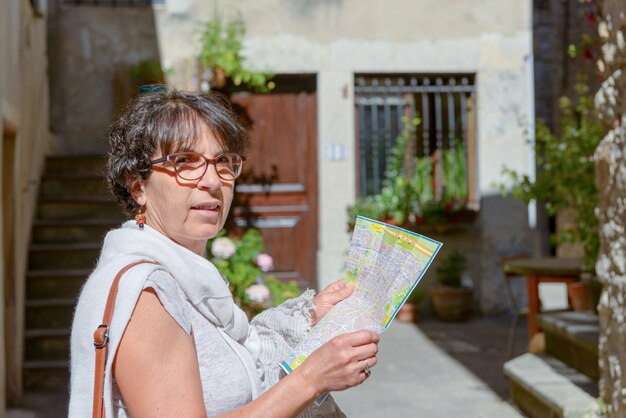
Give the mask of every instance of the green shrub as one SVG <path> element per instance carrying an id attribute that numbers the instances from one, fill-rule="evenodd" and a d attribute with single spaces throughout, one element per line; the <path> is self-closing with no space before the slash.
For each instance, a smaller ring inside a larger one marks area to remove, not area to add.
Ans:
<path id="1" fill-rule="evenodd" d="M 436 270 L 436 274 L 438 282 L 443 285 L 455 287 L 461 287 L 461 277 L 467 266 L 467 259 L 461 252 L 456 249 L 441 259 L 439 266 Z"/>

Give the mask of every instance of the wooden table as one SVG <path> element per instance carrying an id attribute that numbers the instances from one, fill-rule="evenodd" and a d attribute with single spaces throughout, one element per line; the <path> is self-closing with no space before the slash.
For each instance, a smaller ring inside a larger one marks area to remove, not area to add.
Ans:
<path id="1" fill-rule="evenodd" d="M 538 332 L 538 328 L 536 318 L 540 310 L 539 292 L 538 289 L 539 284 L 547 282 L 568 283 L 576 282 L 580 279 L 582 263 L 580 259 L 574 259 L 550 257 L 543 257 L 539 258 L 525 258 L 513 259 L 505 263 L 503 267 L 506 274 L 525 276 L 526 278 L 528 298 L 528 333 L 529 341 Z"/>

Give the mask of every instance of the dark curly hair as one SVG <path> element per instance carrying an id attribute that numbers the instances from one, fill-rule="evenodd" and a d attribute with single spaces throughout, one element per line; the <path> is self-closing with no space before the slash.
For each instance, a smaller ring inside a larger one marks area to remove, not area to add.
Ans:
<path id="1" fill-rule="evenodd" d="M 225 151 L 245 156 L 247 141 L 246 131 L 233 111 L 229 101 L 222 95 L 172 90 L 167 92 L 143 94 L 131 104 L 113 125 L 109 137 L 110 148 L 105 169 L 105 175 L 108 187 L 127 213 L 132 216 L 139 208 L 129 190 L 134 180 L 148 178 L 151 172 L 149 162 L 158 154 L 163 156 L 182 150 L 191 149 L 206 129 L 213 134 Z"/>

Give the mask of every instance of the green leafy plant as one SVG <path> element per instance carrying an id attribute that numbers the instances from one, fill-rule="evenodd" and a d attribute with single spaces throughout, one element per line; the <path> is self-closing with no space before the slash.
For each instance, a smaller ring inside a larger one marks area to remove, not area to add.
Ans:
<path id="1" fill-rule="evenodd" d="M 459 141 L 455 141 L 451 148 L 442 151 L 442 163 L 443 191 L 443 200 L 450 201 L 460 201 L 465 202 L 468 198 L 467 177 L 466 173 L 467 169 L 464 145 Z"/>
<path id="2" fill-rule="evenodd" d="M 420 188 L 424 186 L 421 177 L 409 175 L 406 165 L 407 155 L 406 151 L 410 141 L 415 137 L 416 128 L 422 122 L 417 117 L 409 122 L 407 117 L 403 118 L 405 127 L 396 139 L 396 143 L 391 151 L 388 165 L 382 187 L 381 192 L 375 195 L 358 199 L 355 205 L 348 207 L 349 218 L 353 220 L 357 215 L 394 222 L 399 225 L 405 223 L 411 215 L 419 211 L 418 205 L 420 200 L 417 195 Z M 417 163 L 419 168 L 424 168 Z"/>
<path id="3" fill-rule="evenodd" d="M 424 299 L 426 295 L 424 290 L 420 288 L 417 287 L 413 289 L 413 290 L 410 294 L 406 300 L 406 303 L 408 303 L 416 305 L 420 304 Z"/>
<path id="4" fill-rule="evenodd" d="M 245 34 L 245 25 L 240 16 L 227 22 L 217 15 L 205 24 L 201 37 L 202 44 L 199 58 L 202 66 L 213 70 L 222 69 L 226 77 L 230 77 L 234 85 L 238 86 L 243 84 L 259 92 L 268 92 L 274 88 L 275 84 L 271 79 L 273 75 L 266 73 L 254 71 L 246 67 L 242 53 L 242 39 Z"/>
<path id="5" fill-rule="evenodd" d="M 273 260 L 269 255 L 264 253 L 265 249 L 262 236 L 257 229 L 249 229 L 239 238 L 228 238 L 224 232 L 208 242 L 208 257 L 228 281 L 231 291 L 236 302 L 246 311 L 251 314 L 255 314 L 271 306 L 276 306 L 288 299 L 299 295 L 300 291 L 295 281 L 283 282 L 267 272 L 273 269 Z"/>
<path id="6" fill-rule="evenodd" d="M 440 263 L 436 270 L 437 279 L 439 283 L 445 286 L 458 287 L 462 287 L 461 278 L 462 274 L 467 267 L 467 258 L 459 251 L 455 249 L 450 253 L 441 259 Z"/>
<path id="7" fill-rule="evenodd" d="M 442 179 L 442 199 L 436 200 L 433 185 L 434 165 L 432 156 L 416 157 L 407 152 L 411 145 L 411 141 L 417 141 L 416 129 L 422 121 L 416 117 L 410 121 L 405 117 L 403 121 L 405 127 L 396 139 L 395 144 L 391 151 L 388 165 L 383 182 L 383 186 L 380 193 L 358 199 L 353 206 L 348 207 L 348 216 L 351 221 L 359 215 L 405 226 L 412 224 L 435 223 L 444 222 L 457 212 L 465 210 L 468 198 L 466 157 L 462 141 L 456 141 L 451 148 L 440 151 Z"/>
<path id="8" fill-rule="evenodd" d="M 386 171 L 382 189 L 378 197 L 381 206 L 387 216 L 394 219 L 398 224 L 402 224 L 407 220 L 411 213 L 416 213 L 419 209 L 417 206 L 419 202 L 416 185 L 417 176 L 411 176 L 407 168 L 407 149 L 409 142 L 415 138 L 416 128 L 422 122 L 417 116 L 409 122 L 407 118 L 404 119 L 405 127 L 398 136 L 396 140 L 396 144 L 391 151 L 389 165 Z"/>
<path id="9" fill-rule="evenodd" d="M 173 73 L 172 69 L 164 70 L 161 65 L 160 62 L 156 61 L 145 60 L 136 65 L 130 67 L 129 72 L 130 79 L 132 87 L 142 93 L 150 92 L 165 91 L 165 76 Z"/>
<path id="10" fill-rule="evenodd" d="M 552 237 L 555 243 L 581 243 L 584 250 L 583 267 L 585 271 L 593 271 L 599 250 L 598 221 L 595 214 L 598 198 L 595 182 L 594 152 L 603 135 L 603 128 L 596 115 L 593 100 L 588 88 L 582 81 L 575 86 L 578 97 L 574 100 L 564 97 L 559 100 L 560 114 L 560 134 L 553 132 L 542 122 L 536 123 L 535 148 L 538 169 L 534 182 L 528 175 L 521 175 L 505 167 L 503 172 L 512 182 L 512 196 L 528 203 L 532 200 L 543 202 L 549 215 L 556 215 L 560 210 L 575 209 L 576 218 L 572 228 L 559 231 Z M 508 194 L 507 185 L 501 185 L 502 194 Z"/>
<path id="11" fill-rule="evenodd" d="M 354 205 L 348 206 L 348 217 L 350 221 L 349 230 L 353 230 L 355 220 L 358 215 L 373 219 L 383 219 L 387 218 L 388 211 L 383 205 L 377 196 L 367 196 L 357 200 Z"/>
<path id="12" fill-rule="evenodd" d="M 136 85 L 156 84 L 163 83 L 165 73 L 162 68 L 160 63 L 155 61 L 143 61 L 136 65 L 129 68 L 129 71 L 132 82 Z"/>

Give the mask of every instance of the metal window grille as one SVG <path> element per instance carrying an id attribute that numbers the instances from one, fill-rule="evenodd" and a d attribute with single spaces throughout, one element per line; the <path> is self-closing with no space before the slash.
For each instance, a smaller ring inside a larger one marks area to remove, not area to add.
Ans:
<path id="1" fill-rule="evenodd" d="M 63 5 L 72 6 L 90 6 L 113 7 L 145 7 L 157 4 L 164 4 L 165 0 L 62 0 Z"/>
<path id="2" fill-rule="evenodd" d="M 475 202 L 474 175 L 474 126 L 473 105 L 475 98 L 474 75 L 467 75 L 375 76 L 357 75 L 355 81 L 356 114 L 357 124 L 357 145 L 359 160 L 357 168 L 358 176 L 358 190 L 360 197 L 380 193 L 391 153 L 398 136 L 406 127 L 404 121 L 418 117 L 422 121 L 414 130 L 414 140 L 408 142 L 407 155 L 422 158 L 429 158 L 432 162 L 432 178 L 423 180 L 432 182 L 433 198 L 439 201 L 445 193 L 446 182 L 442 175 L 442 157 L 446 151 L 459 146 L 463 147 L 465 158 L 464 177 L 467 183 L 468 205 L 473 207 Z"/>

